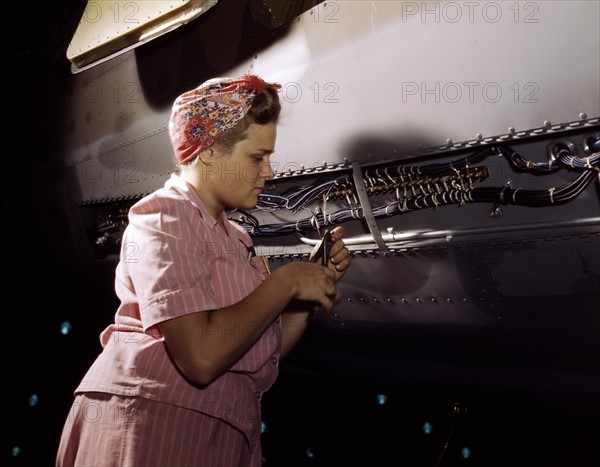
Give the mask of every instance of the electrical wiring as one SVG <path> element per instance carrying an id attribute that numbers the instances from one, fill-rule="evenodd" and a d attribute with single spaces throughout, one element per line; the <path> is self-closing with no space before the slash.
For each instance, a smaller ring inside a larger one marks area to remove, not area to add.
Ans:
<path id="1" fill-rule="evenodd" d="M 562 168 L 581 169 L 590 169 L 600 167 L 600 151 L 585 157 L 578 157 L 572 154 L 566 145 L 557 151 L 555 159 L 547 163 L 539 163 L 526 159 L 508 146 L 503 146 L 499 147 L 501 154 L 505 156 L 513 166 L 521 170 L 542 173 L 553 172 Z"/>
<path id="2" fill-rule="evenodd" d="M 556 204 L 561 204 L 572 200 L 578 196 L 587 186 L 591 182 L 595 175 L 593 171 L 586 171 L 571 182 L 560 186 L 542 190 L 525 190 L 520 188 L 502 187 L 496 187 L 474 188 L 472 196 L 474 202 L 492 202 L 500 204 L 511 204 L 527 206 L 548 206 Z"/>
<path id="3" fill-rule="evenodd" d="M 260 194 L 257 209 L 262 210 L 271 210 L 273 203 L 279 202 L 278 208 L 285 208 L 295 214 L 302 209 L 308 204 L 321 197 L 332 190 L 334 186 L 344 180 L 339 179 L 335 179 L 322 182 L 317 182 L 313 184 L 296 188 L 292 191 L 288 190 L 289 195 L 287 197 L 285 192 L 280 195 Z"/>
<path id="4" fill-rule="evenodd" d="M 460 159 L 457 159 L 447 163 L 435 163 L 418 166 L 404 166 L 394 165 L 388 166 L 384 169 L 366 169 L 365 176 L 372 179 L 380 177 L 379 171 L 383 171 L 387 175 L 396 173 L 403 176 L 438 175 L 443 174 L 457 170 L 467 168 L 483 161 L 490 156 L 495 154 L 494 148 L 483 148 L 470 155 Z"/>
<path id="5" fill-rule="evenodd" d="M 570 155 L 562 155 L 560 158 L 561 162 L 566 166 L 572 168 L 586 169 L 590 169 L 594 168 L 600 171 L 600 151 L 587 157 L 577 157 Z"/>
<path id="6" fill-rule="evenodd" d="M 227 212 L 227 214 L 229 219 L 234 221 L 246 227 L 246 229 L 252 232 L 259 227 L 259 222 L 257 218 L 252 214 L 247 212 L 240 209 L 235 209 Z"/>
<path id="7" fill-rule="evenodd" d="M 557 152 L 557 158 L 551 163 L 536 163 L 526 160 L 508 145 L 480 149 L 468 156 L 445 163 L 426 164 L 419 166 L 404 166 L 394 165 L 366 169 L 363 173 L 364 186 L 369 196 L 395 194 L 394 198 L 380 205 L 370 207 L 375 218 L 390 216 L 416 210 L 452 204 L 480 203 L 509 204 L 524 206 L 551 206 L 571 201 L 581 194 L 597 174 L 600 181 L 600 151 L 585 157 L 577 157 L 567 151 Z M 353 182 L 346 174 L 336 178 L 318 179 L 311 184 L 289 188 L 280 194 L 261 194 L 254 212 L 271 213 L 283 210 L 295 215 L 306 209 L 311 215 L 296 220 L 261 224 L 256 217 L 250 213 L 243 212 L 234 219 L 254 235 L 267 236 L 318 230 L 319 226 L 340 223 L 354 219 L 364 219 L 364 212 L 358 200 Z M 498 187 L 474 187 L 474 182 L 489 178 L 488 166 L 475 166 L 491 155 L 503 155 L 515 168 L 541 173 L 549 173 L 564 167 L 584 171 L 576 179 L 568 183 L 547 189 L 527 190 L 506 185 Z M 329 201 L 336 199 L 347 205 L 331 210 L 327 209 Z"/>

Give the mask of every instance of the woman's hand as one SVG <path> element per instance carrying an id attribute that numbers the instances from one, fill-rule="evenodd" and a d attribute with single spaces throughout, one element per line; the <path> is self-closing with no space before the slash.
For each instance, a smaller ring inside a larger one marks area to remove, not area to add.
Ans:
<path id="1" fill-rule="evenodd" d="M 337 289 L 335 278 L 336 274 L 334 270 L 314 263 L 306 262 L 292 262 L 275 270 L 271 277 L 278 276 L 276 280 L 286 281 L 290 284 L 293 298 L 302 301 L 319 303 L 323 307 L 323 311 L 328 313 L 332 310 L 333 306 L 341 300 L 342 296 L 341 292 Z"/>
<path id="2" fill-rule="evenodd" d="M 342 239 L 344 232 L 344 228 L 341 226 L 336 227 L 330 232 L 332 244 L 330 252 L 330 260 L 327 266 L 335 272 L 335 282 L 339 281 L 343 276 L 351 263 L 349 252 Z"/>

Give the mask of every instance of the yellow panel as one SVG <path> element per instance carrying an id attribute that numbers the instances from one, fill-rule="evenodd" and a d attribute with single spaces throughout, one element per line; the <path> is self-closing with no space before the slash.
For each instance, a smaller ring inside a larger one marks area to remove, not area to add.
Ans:
<path id="1" fill-rule="evenodd" d="M 72 71 L 77 72 L 155 38 L 193 20 L 216 4 L 218 0 L 164 0 L 136 1 L 96 0 L 88 2 L 77 29 L 69 46 L 66 54 L 72 65 Z"/>

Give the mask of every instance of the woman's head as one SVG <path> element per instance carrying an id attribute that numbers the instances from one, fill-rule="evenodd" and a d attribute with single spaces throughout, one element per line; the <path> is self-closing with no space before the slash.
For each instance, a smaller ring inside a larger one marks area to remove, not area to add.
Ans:
<path id="1" fill-rule="evenodd" d="M 174 102 L 169 125 L 169 132 L 177 163 L 181 165 L 188 165 L 197 159 L 200 153 L 214 146 L 222 152 L 229 152 L 234 145 L 246 137 L 248 127 L 252 124 L 264 125 L 278 122 L 281 108 L 277 91 L 281 86 L 276 83 L 268 83 L 255 75 L 244 75 L 239 78 L 218 78 L 207 81 L 198 87 L 179 96 Z"/>
<path id="2" fill-rule="evenodd" d="M 214 144 L 218 146 L 223 152 L 229 152 L 233 145 L 242 140 L 246 137 L 248 128 L 252 124 L 264 125 L 272 123 L 276 124 L 278 123 L 281 110 L 281 106 L 276 88 L 265 88 L 261 93 L 256 95 L 248 111 L 238 123 L 222 135 Z"/>

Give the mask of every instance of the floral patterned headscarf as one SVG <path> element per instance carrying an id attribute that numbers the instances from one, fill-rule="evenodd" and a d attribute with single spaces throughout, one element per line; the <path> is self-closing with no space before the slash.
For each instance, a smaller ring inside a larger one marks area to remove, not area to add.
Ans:
<path id="1" fill-rule="evenodd" d="M 198 87 L 179 96 L 174 102 L 168 128 L 175 156 L 179 163 L 184 163 L 215 143 L 220 137 L 242 120 L 252 104 L 254 97 L 267 88 L 280 89 L 281 85 L 274 83 L 268 83 L 256 75 L 245 74 L 238 78 L 215 78 L 205 82 Z"/>

